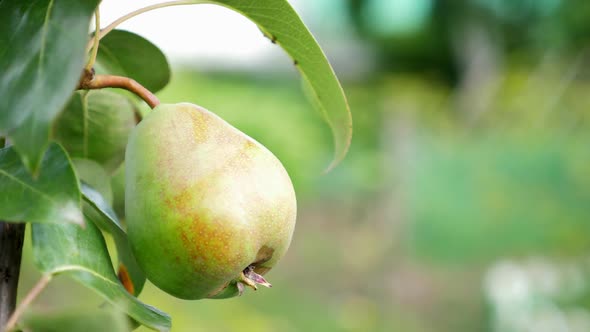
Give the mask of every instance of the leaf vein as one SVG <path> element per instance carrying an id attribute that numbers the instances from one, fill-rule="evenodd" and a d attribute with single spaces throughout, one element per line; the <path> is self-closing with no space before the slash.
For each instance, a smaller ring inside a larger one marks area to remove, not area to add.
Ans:
<path id="1" fill-rule="evenodd" d="M 38 66 L 38 75 L 41 76 L 43 71 L 43 60 L 45 56 L 45 50 L 47 41 L 46 40 L 49 28 L 49 21 L 51 14 L 53 8 L 54 0 L 51 0 L 48 5 L 46 12 L 45 19 L 42 28 L 41 43 L 39 55 Z"/>
<path id="2" fill-rule="evenodd" d="M 29 189 L 34 192 L 38 194 L 38 195 L 55 204 L 57 204 L 57 202 L 52 199 L 52 198 L 41 191 L 40 191 L 34 187 L 27 183 L 12 175 L 1 169 L 0 170 L 0 175 L 3 175 L 8 178 L 11 179 L 22 186 Z"/>

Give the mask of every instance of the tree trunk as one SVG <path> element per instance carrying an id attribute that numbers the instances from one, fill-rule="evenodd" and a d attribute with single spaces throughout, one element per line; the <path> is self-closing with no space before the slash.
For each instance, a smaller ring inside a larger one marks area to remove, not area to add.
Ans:
<path id="1" fill-rule="evenodd" d="M 15 309 L 18 285 L 21 261 L 25 227 L 26 223 L 12 223 L 0 222 L 0 331 L 2 331 L 14 309 Z"/>

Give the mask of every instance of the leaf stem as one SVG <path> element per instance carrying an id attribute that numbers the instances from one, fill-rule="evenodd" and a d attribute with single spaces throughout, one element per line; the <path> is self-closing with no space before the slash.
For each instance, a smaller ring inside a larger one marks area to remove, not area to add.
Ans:
<path id="1" fill-rule="evenodd" d="M 99 40 L 105 36 L 111 31 L 121 24 L 130 19 L 141 14 L 157 9 L 173 6 L 182 5 L 186 5 L 195 4 L 199 1 L 177 0 L 179 1 L 173 1 L 165 2 L 144 7 L 131 12 L 119 18 L 100 31 L 99 36 Z M 87 48 L 89 50 L 90 43 Z M 204 3 L 208 1 L 202 1 Z"/>
<path id="2" fill-rule="evenodd" d="M 99 46 L 100 37 L 100 14 L 99 7 L 97 7 L 95 11 L 95 30 L 94 35 L 92 41 L 93 42 L 92 47 L 92 52 L 89 60 L 85 68 L 87 70 L 91 70 L 93 67 L 96 60 Z"/>
<path id="3" fill-rule="evenodd" d="M 153 109 L 160 104 L 159 100 L 153 93 L 133 79 L 127 77 L 112 75 L 94 75 L 93 71 L 85 71 L 85 73 L 80 81 L 77 89 L 82 89 L 86 90 L 108 88 L 121 88 L 129 91 L 135 94 L 141 98 Z"/>
<path id="4" fill-rule="evenodd" d="M 20 303 L 8 321 L 5 327 L 4 331 L 9 332 L 15 327 L 18 320 L 23 313 L 26 309 L 44 289 L 48 284 L 51 280 L 51 275 L 45 275 L 42 276 L 38 282 L 34 286 Z"/>

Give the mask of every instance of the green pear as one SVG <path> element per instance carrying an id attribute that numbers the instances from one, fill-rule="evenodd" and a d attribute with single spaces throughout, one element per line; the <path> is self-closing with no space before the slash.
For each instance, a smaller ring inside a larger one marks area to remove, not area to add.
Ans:
<path id="1" fill-rule="evenodd" d="M 160 105 L 147 115 L 133 131 L 127 145 L 125 166 L 125 209 L 129 240 L 134 254 L 150 281 L 165 292 L 182 299 L 223 298 L 241 294 L 245 285 L 256 289 L 257 284 L 270 286 L 262 276 L 272 268 L 287 251 L 294 230 L 296 215 L 296 198 L 290 178 L 279 160 L 265 147 L 204 108 L 188 103 Z"/>

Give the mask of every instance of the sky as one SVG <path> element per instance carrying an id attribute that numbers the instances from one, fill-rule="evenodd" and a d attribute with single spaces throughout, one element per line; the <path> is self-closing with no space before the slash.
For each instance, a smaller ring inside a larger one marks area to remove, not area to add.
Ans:
<path id="1" fill-rule="evenodd" d="M 269 60 L 284 59 L 285 63 L 289 63 L 288 57 L 282 55 L 281 51 L 267 40 L 253 23 L 241 15 L 221 6 L 205 4 L 198 5 L 186 5 L 163 8 L 142 14 L 127 21 L 118 27 L 141 35 L 161 48 L 171 61 L 199 65 L 230 67 L 258 67 Z M 103 28 L 119 17 L 139 8 L 158 3 L 163 1 L 145 0 L 124 1 L 116 0 L 103 0 L 100 6 L 101 24 Z M 301 15 L 306 12 L 298 5 L 301 1 L 289 1 Z"/>

